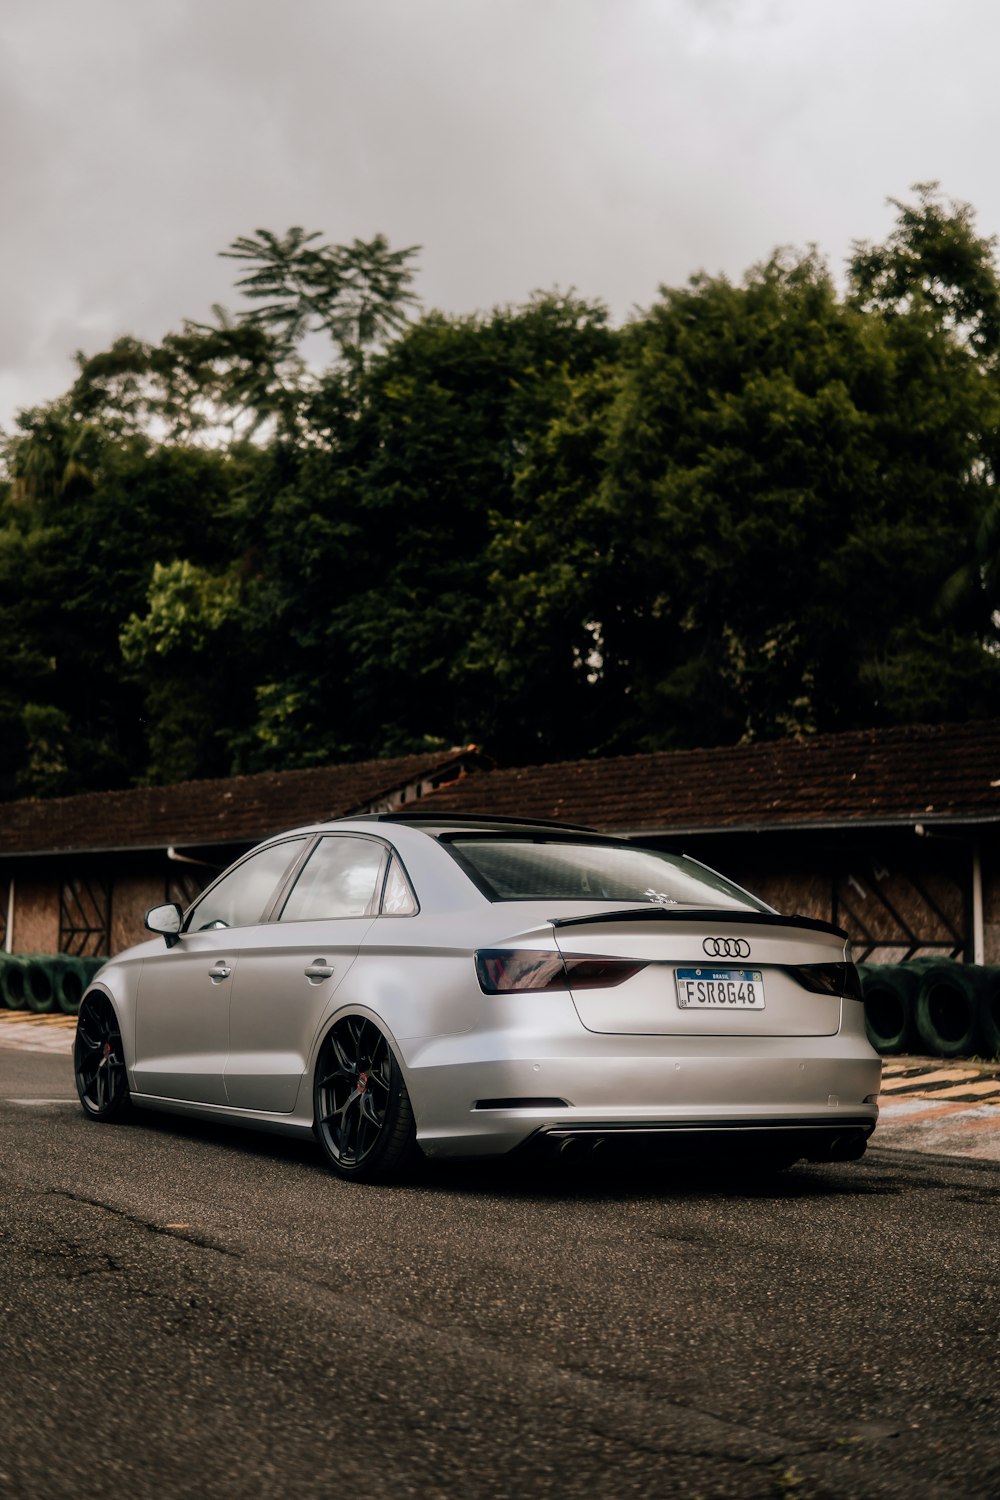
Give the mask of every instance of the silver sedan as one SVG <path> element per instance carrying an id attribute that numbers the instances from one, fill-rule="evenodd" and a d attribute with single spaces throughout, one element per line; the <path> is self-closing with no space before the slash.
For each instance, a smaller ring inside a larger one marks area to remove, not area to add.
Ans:
<path id="1" fill-rule="evenodd" d="M 299 829 L 269 840 L 225 871 L 187 910 L 163 905 L 146 914 L 155 938 L 123 952 L 100 970 L 81 1003 L 74 1056 L 78 1092 L 87 1115 L 106 1121 L 134 1106 L 317 1137 L 335 1173 L 356 1180 L 398 1176 L 419 1152 L 436 1157 L 504 1153 L 531 1141 L 594 1143 L 620 1137 L 656 1138 L 683 1154 L 706 1141 L 747 1162 L 858 1159 L 876 1123 L 881 1063 L 866 1040 L 859 980 L 844 931 L 817 920 L 782 915 L 695 860 L 563 825 L 397 813 L 362 817 Z"/>

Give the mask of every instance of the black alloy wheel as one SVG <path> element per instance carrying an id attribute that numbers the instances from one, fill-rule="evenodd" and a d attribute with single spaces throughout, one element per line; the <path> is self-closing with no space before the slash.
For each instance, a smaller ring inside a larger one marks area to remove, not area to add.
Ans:
<path id="1" fill-rule="evenodd" d="M 338 1020 L 326 1038 L 320 1052 L 314 1084 L 314 1114 L 316 1134 L 334 1172 L 352 1180 L 378 1180 L 400 1175 L 416 1153 L 414 1117 L 402 1075 L 389 1043 L 376 1024 L 365 1016 L 349 1015 Z"/>
<path id="2" fill-rule="evenodd" d="M 104 1121 L 119 1117 L 126 1111 L 129 1101 L 129 1090 L 121 1034 L 112 1001 L 101 992 L 95 992 L 85 997 L 79 1012 L 74 1050 L 74 1065 L 77 1090 L 85 1113 L 93 1119 Z"/>

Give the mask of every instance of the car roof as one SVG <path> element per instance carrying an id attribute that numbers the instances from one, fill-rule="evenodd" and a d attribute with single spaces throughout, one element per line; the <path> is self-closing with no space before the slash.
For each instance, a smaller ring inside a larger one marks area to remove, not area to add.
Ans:
<path id="1" fill-rule="evenodd" d="M 354 822 L 376 822 L 402 824 L 414 824 L 426 831 L 439 828 L 451 832 L 458 830 L 481 831 L 494 828 L 499 831 L 534 830 L 581 833 L 603 838 L 614 838 L 590 827 L 551 820 L 495 815 L 468 814 L 459 816 L 425 810 L 400 810 L 389 812 L 361 815 L 350 820 Z"/>

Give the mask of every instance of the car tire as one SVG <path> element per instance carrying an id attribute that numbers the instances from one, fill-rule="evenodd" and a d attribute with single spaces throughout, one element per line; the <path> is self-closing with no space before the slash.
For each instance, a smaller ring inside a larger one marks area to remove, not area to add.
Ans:
<path id="1" fill-rule="evenodd" d="M 314 1080 L 314 1129 L 331 1169 L 342 1178 L 355 1181 L 384 1181 L 403 1176 L 418 1154 L 414 1116 L 399 1064 L 386 1037 L 371 1018 L 354 1014 L 338 1018 L 321 1045 Z"/>
<path id="2" fill-rule="evenodd" d="M 109 997 L 99 990 L 85 996 L 81 1003 L 74 1046 L 74 1072 L 78 1094 L 85 1114 L 92 1119 L 103 1122 L 122 1118 L 129 1110 L 130 1094 L 120 1027 L 114 1007 Z"/>

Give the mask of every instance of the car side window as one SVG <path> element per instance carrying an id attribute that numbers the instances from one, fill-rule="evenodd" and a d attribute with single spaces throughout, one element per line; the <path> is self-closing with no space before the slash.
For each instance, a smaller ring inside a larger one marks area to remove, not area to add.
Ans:
<path id="1" fill-rule="evenodd" d="M 386 851 L 381 844 L 371 840 L 344 836 L 330 836 L 321 838 L 300 872 L 279 916 L 280 921 L 285 922 L 366 916 L 374 911 Z"/>
<path id="2" fill-rule="evenodd" d="M 413 892 L 397 858 L 394 855 L 387 875 L 382 898 L 381 911 L 382 915 L 401 916 L 415 915 L 417 909 L 417 905 Z"/>
<path id="3" fill-rule="evenodd" d="M 223 876 L 201 899 L 193 909 L 185 925 L 185 930 L 191 932 L 251 925 L 260 921 L 280 881 L 302 849 L 306 841 L 303 836 L 269 846 L 251 855 Z"/>

